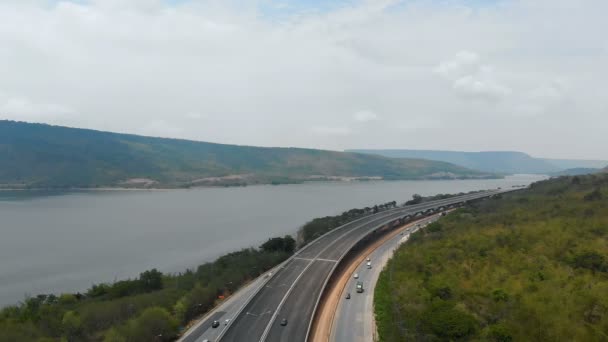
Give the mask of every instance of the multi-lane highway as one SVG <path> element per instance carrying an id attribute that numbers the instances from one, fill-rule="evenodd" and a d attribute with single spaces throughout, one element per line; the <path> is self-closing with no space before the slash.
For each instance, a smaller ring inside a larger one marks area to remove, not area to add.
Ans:
<path id="1" fill-rule="evenodd" d="M 360 263 L 354 271 L 359 278 L 355 279 L 353 274 L 348 274 L 349 279 L 340 298 L 335 314 L 329 340 L 337 342 L 343 341 L 356 342 L 366 342 L 374 340 L 375 327 L 374 324 L 373 300 L 374 290 L 381 271 L 397 247 L 408 239 L 411 233 L 415 232 L 418 228 L 438 219 L 439 215 L 435 215 L 420 221 L 403 232 L 393 237 L 378 247 L 370 254 L 365 256 L 371 260 L 372 268 L 370 269 L 366 266 L 366 262 Z M 364 293 L 356 293 L 355 286 L 358 281 L 364 282 Z M 346 293 L 351 293 L 350 299 L 346 299 Z"/>
<path id="2" fill-rule="evenodd" d="M 241 341 L 306 341 L 312 318 L 322 291 L 328 278 L 339 260 L 360 240 L 375 230 L 400 218 L 426 212 L 433 209 L 446 208 L 451 205 L 494 195 L 501 191 L 489 191 L 393 209 L 364 217 L 333 230 L 309 244 L 286 262 L 261 286 L 255 289 L 245 305 L 235 312 L 228 326 L 222 326 L 214 336 L 215 340 L 240 342 Z M 190 341 L 200 340 L 207 323 L 203 322 L 199 330 L 192 329 L 185 337 Z M 288 320 L 286 325 L 280 324 L 283 319 Z M 213 317 L 206 319 L 211 322 Z"/>

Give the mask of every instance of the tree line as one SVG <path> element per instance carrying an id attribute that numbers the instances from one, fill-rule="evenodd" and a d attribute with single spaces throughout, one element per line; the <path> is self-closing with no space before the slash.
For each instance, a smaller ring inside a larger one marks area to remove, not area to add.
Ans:
<path id="1" fill-rule="evenodd" d="M 529 189 L 474 203 L 447 216 L 412 235 L 408 243 L 399 248 L 382 273 L 375 291 L 375 312 L 380 341 L 426 340 L 431 341 L 478 340 L 489 341 L 603 341 L 608 339 L 608 209 L 608 174 L 598 175 L 563 177 L 535 183 Z"/>
<path id="2" fill-rule="evenodd" d="M 19 304 L 7 307 L 0 311 L 0 342 L 25 341 L 47 342 L 56 341 L 145 342 L 174 340 L 189 322 L 209 311 L 223 299 L 248 282 L 282 262 L 295 252 L 295 240 L 288 235 L 283 237 L 271 238 L 257 248 L 249 248 L 227 254 L 214 261 L 177 274 L 165 274 L 155 269 L 142 272 L 137 278 L 108 283 L 95 284 L 83 293 L 68 293 L 59 295 L 43 294 L 27 298 Z"/>

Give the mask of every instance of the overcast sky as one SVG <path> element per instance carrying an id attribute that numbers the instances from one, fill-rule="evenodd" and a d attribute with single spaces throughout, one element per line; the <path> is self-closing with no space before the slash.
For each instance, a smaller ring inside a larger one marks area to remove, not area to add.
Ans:
<path id="1" fill-rule="evenodd" d="M 339 150 L 350 148 L 405 148 L 461 150 L 517 150 L 544 157 L 608 159 L 608 0 L 529 0 L 525 1 L 457 0 L 395 1 L 249 0 L 92 0 L 88 1 L 0 0 L 0 118 L 150 135 L 249 145 L 310 147 Z"/>

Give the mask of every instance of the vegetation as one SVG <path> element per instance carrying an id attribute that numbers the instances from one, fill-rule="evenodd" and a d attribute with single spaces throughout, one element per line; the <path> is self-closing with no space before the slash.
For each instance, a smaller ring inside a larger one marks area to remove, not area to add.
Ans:
<path id="1" fill-rule="evenodd" d="M 459 196 L 462 196 L 466 194 L 462 192 L 459 193 L 453 194 L 439 194 L 431 196 L 427 196 L 425 197 L 418 194 L 413 195 L 411 200 L 406 201 L 403 205 L 414 205 L 432 201 L 441 200 Z M 470 194 L 478 192 L 480 191 L 471 191 L 467 193 Z"/>
<path id="2" fill-rule="evenodd" d="M 349 152 L 368 153 L 394 158 L 417 158 L 447 162 L 468 168 L 488 172 L 492 172 L 512 174 L 523 173 L 552 174 L 559 175 L 570 175 L 581 174 L 582 168 L 589 169 L 601 168 L 608 164 L 608 161 L 592 160 L 580 160 L 550 159 L 536 158 L 521 152 L 499 151 L 475 152 L 446 151 L 428 150 L 407 150 L 399 149 L 397 150 L 349 150 Z M 573 169 L 562 174 L 559 174 L 559 172 L 568 169 Z"/>
<path id="3" fill-rule="evenodd" d="M 7 307 L 0 311 L 0 342 L 29 341 L 44 342 L 63 341 L 144 342 L 173 340 L 188 322 L 210 310 L 223 296 L 227 296 L 248 281 L 256 277 L 289 257 L 294 252 L 295 242 L 291 235 L 280 238 L 270 239 L 258 249 L 246 249 L 225 255 L 213 262 L 201 265 L 195 270 L 188 270 L 182 274 L 166 275 L 154 269 L 141 273 L 137 279 L 119 281 L 112 284 L 94 284 L 85 294 L 40 295 L 29 298 L 19 305 Z"/>
<path id="4" fill-rule="evenodd" d="M 597 168 L 571 168 L 573 169 L 568 169 L 553 173 L 551 173 L 551 176 L 573 176 L 580 175 L 597 173 L 601 171 L 601 169 Z"/>
<path id="5" fill-rule="evenodd" d="M 299 245 L 302 246 L 308 243 L 326 233 L 336 228 L 362 217 L 370 214 L 396 207 L 397 203 L 393 201 L 382 204 L 358 209 L 353 209 L 346 211 L 339 215 L 316 218 L 304 225 L 298 232 Z"/>
<path id="6" fill-rule="evenodd" d="M 459 210 L 413 235 L 408 243 L 399 249 L 381 274 L 375 293 L 375 312 L 381 341 L 405 341 L 410 340 L 433 341 L 473 340 L 486 341 L 608 341 L 608 173 L 584 176 L 564 177 L 536 183 L 529 189 L 474 204 Z"/>
<path id="7" fill-rule="evenodd" d="M 495 175 L 473 171 L 447 163 L 416 159 L 393 159 L 372 155 L 294 148 L 269 148 L 228 145 L 182 140 L 157 138 L 54 126 L 0 120 L 0 188 L 56 188 L 117 186 L 126 187 L 184 187 L 208 185 L 231 186 L 253 184 L 276 184 L 350 177 L 360 178 L 379 177 L 385 179 L 465 178 L 487 178 Z"/>

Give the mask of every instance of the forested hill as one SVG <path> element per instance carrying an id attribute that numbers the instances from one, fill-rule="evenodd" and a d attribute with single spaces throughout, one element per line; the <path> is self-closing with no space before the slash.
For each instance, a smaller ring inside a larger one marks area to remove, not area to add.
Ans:
<path id="1" fill-rule="evenodd" d="M 608 162 L 597 160 L 582 160 L 550 159 L 536 158 L 522 152 L 502 151 L 471 152 L 453 151 L 423 150 L 392 149 L 388 150 L 348 150 L 347 152 L 369 153 L 396 158 L 420 158 L 430 160 L 442 161 L 451 163 L 468 168 L 487 172 L 512 173 L 552 174 L 569 169 L 577 169 L 586 168 L 588 169 L 604 167 Z"/>
<path id="2" fill-rule="evenodd" d="M 414 159 L 394 159 L 371 155 L 296 148 L 270 148 L 229 145 L 174 139 L 157 138 L 55 126 L 8 121 L 0 121 L 0 185 L 5 188 L 26 187 L 88 187 L 111 186 L 138 187 L 184 187 L 202 185 L 238 185 L 262 183 L 286 183 L 317 179 L 322 180 L 349 177 L 359 178 L 378 177 L 385 179 L 474 178 L 493 177 L 491 174 L 474 171 L 448 163 Z"/>
<path id="3" fill-rule="evenodd" d="M 376 290 L 376 317 L 381 341 L 599 341 L 608 341 L 608 174 L 561 177 L 533 184 L 531 188 L 477 203 L 456 211 L 412 236 L 396 253 L 381 275 Z"/>

